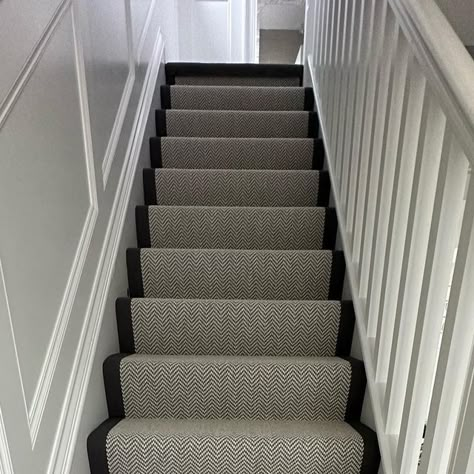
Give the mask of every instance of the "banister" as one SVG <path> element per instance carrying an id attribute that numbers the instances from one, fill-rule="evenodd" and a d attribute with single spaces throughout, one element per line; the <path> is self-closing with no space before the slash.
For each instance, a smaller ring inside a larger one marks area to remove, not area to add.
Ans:
<path id="1" fill-rule="evenodd" d="M 472 320 L 472 277 L 464 278 L 463 250 L 474 256 L 474 241 L 465 240 L 473 220 L 473 185 L 470 175 L 474 159 L 474 62 L 438 6 L 431 0 L 314 0 L 314 7 L 308 10 L 306 21 L 308 38 L 313 38 L 305 47 L 306 71 L 314 90 L 339 225 L 340 241 L 345 254 L 349 288 L 353 300 L 371 404 L 367 418 L 376 430 L 385 474 L 415 474 L 418 470 L 420 454 L 429 474 L 446 474 L 445 464 L 450 455 L 457 465 L 466 461 L 458 455 L 457 444 L 471 442 L 472 424 L 465 431 L 462 399 L 448 396 L 452 391 L 474 397 L 461 383 L 468 375 L 468 360 L 474 339 L 474 324 Z M 449 310 L 441 352 L 438 335 L 442 334 L 447 301 Z M 454 366 L 458 352 L 462 353 L 464 364 Z M 348 55 L 345 46 L 348 34 L 353 46 Z M 350 19 L 354 7 L 361 15 Z M 448 328 L 464 328 L 455 333 Z M 445 421 L 450 416 L 450 430 Z"/>
<path id="2" fill-rule="evenodd" d="M 458 136 L 463 142 L 468 160 L 474 165 L 474 61 L 449 22 L 437 4 L 432 0 L 388 0 L 402 27 L 412 43 L 414 52 L 427 72 L 427 78 L 436 89 L 442 101 L 445 112 L 456 123 Z"/>

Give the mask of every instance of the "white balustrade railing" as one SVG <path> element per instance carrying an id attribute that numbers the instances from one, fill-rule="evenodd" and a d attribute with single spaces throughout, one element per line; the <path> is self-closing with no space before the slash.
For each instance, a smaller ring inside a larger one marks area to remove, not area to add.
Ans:
<path id="1" fill-rule="evenodd" d="M 337 211 L 368 381 L 368 385 L 385 473 L 474 473 L 474 179 L 469 178 L 474 161 L 474 63 L 436 4 L 430 0 L 308 0 L 305 30 L 305 73 L 314 89 Z"/>

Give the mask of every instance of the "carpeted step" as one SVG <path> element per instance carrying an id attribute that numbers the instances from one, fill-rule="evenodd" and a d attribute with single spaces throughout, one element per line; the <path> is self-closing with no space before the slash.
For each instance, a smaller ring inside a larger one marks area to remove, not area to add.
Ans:
<path id="1" fill-rule="evenodd" d="M 290 87 L 208 86 L 185 85 L 176 85 L 172 86 L 161 86 L 161 109 L 211 110 L 250 110 L 273 111 L 314 111 L 314 97 L 312 88 Z"/>
<path id="2" fill-rule="evenodd" d="M 324 161 L 324 146 L 321 139 L 298 138 L 223 138 L 209 137 L 205 138 L 195 137 L 151 137 L 150 142 L 151 166 L 155 168 L 212 169 L 249 169 L 300 170 L 321 169 Z"/>
<path id="3" fill-rule="evenodd" d="M 347 301 L 279 301 L 201 300 L 135 298 L 119 298 L 116 303 L 117 319 L 121 352 L 130 353 L 177 355 L 307 356 L 314 357 L 349 356 L 355 320 L 352 303 Z"/>
<path id="4" fill-rule="evenodd" d="M 303 67 L 299 65 L 257 64 L 205 63 L 167 63 L 165 68 L 167 84 L 172 85 L 176 84 L 193 85 L 235 85 L 258 86 L 302 86 Z"/>
<path id="5" fill-rule="evenodd" d="M 88 440 L 89 458 L 94 459 L 91 474 L 158 474 L 181 473 L 217 474 L 374 474 L 378 471 L 379 459 L 376 434 L 361 423 L 336 421 L 224 420 L 128 419 L 112 419 L 106 421 L 91 434 Z"/>
<path id="6" fill-rule="evenodd" d="M 365 387 L 365 374 L 362 362 L 352 358 L 344 359 L 337 357 L 266 357 L 234 356 L 170 356 L 143 354 L 116 354 L 106 359 L 103 366 L 109 417 L 152 418 L 247 419 L 324 420 L 356 420 L 360 415 Z"/>
<path id="7" fill-rule="evenodd" d="M 330 299 L 339 300 L 341 296 L 345 266 L 343 253 L 339 251 L 317 250 L 310 251 L 244 250 L 176 249 L 127 249 L 127 261 L 130 297 L 212 299 L 322 300 Z"/>
<path id="8" fill-rule="evenodd" d="M 327 206 L 329 201 L 330 182 L 328 173 L 324 171 L 302 170 L 204 170 L 166 169 L 144 169 L 144 179 L 145 205 L 187 206 L 288 207 Z"/>
<path id="9" fill-rule="evenodd" d="M 156 136 L 199 137 L 234 137 L 257 138 L 273 137 L 286 138 L 317 138 L 319 129 L 318 119 L 316 112 L 296 111 L 263 111 L 197 110 L 156 110 Z"/>
<path id="10" fill-rule="evenodd" d="M 190 206 L 137 206 L 136 211 L 136 218 L 138 247 L 173 248 L 245 249 L 305 250 L 334 249 L 337 229 L 336 214 L 334 208 L 314 207 L 285 208 L 269 207 L 212 207 Z"/>

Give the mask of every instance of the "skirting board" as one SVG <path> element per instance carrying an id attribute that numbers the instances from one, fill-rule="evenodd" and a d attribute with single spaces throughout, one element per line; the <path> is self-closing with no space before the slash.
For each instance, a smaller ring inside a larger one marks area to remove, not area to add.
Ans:
<path id="1" fill-rule="evenodd" d="M 97 270 L 82 332 L 72 370 L 71 377 L 59 423 L 48 470 L 48 474 L 68 473 L 70 470 L 89 381 L 99 336 L 106 300 L 113 274 L 114 266 L 121 237 L 138 161 L 155 88 L 155 84 L 164 54 L 164 44 L 162 34 L 159 30 L 156 35 L 152 56 L 146 75 L 131 134 L 111 213 Z"/>
<path id="2" fill-rule="evenodd" d="M 347 239 L 344 216 L 341 210 L 341 204 L 337 195 L 333 193 L 334 201 L 337 215 L 342 246 L 346 260 L 346 271 L 353 300 L 354 309 L 356 317 L 356 323 L 362 350 L 367 379 L 367 386 L 373 411 L 381 458 L 381 465 L 386 474 L 394 474 L 391 463 L 391 455 L 390 442 L 388 438 L 385 434 L 384 421 L 381 409 L 382 406 L 379 393 L 379 388 L 375 382 L 375 372 L 369 342 L 366 336 L 367 330 L 361 303 L 355 275 L 355 269 L 350 258 L 351 254 Z M 308 56 L 306 66 L 309 70 L 316 106 L 320 119 L 320 129 L 326 152 L 326 160 L 330 178 L 332 190 L 336 190 L 335 173 L 333 166 L 333 162 L 332 151 L 329 145 L 328 133 L 326 129 L 326 123 L 316 82 L 315 72 L 311 56 Z"/>

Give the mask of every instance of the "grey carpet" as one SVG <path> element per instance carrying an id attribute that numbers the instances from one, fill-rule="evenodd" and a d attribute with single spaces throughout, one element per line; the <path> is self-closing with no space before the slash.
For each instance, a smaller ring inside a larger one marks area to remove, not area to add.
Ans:
<path id="1" fill-rule="evenodd" d="M 340 422 L 327 422 L 240 420 L 166 420 L 154 419 L 146 420 L 129 418 L 122 421 L 112 429 L 107 439 L 108 462 L 111 474 L 181 474 L 188 473 L 211 474 L 359 474 L 363 458 L 364 442 L 359 433 L 348 425 Z"/>
<path id="2" fill-rule="evenodd" d="M 130 313 L 123 316 L 131 319 L 135 351 L 142 354 L 191 355 L 243 355 L 266 356 L 315 356 L 326 357 L 335 356 L 341 317 L 341 304 L 337 301 L 269 301 L 247 300 L 210 300 L 134 298 L 131 302 Z"/>
<path id="3" fill-rule="evenodd" d="M 156 204 L 172 206 L 219 206 L 288 207 L 295 207 L 318 206 L 319 181 L 320 175 L 319 171 L 301 170 L 197 170 L 175 169 L 156 169 L 155 174 Z"/>
<path id="4" fill-rule="evenodd" d="M 273 111 L 209 110 L 172 110 L 166 110 L 166 130 L 167 136 L 208 137 L 247 137 L 251 138 L 278 137 L 308 138 L 309 113 L 302 111 Z"/>
<path id="5" fill-rule="evenodd" d="M 299 111 L 304 110 L 305 102 L 305 89 L 298 87 L 289 88 L 271 87 L 218 86 L 171 86 L 163 90 L 170 95 L 170 107 L 174 109 L 219 110 L 252 110 L 275 111 Z"/>
<path id="6" fill-rule="evenodd" d="M 354 321 L 351 303 L 341 301 L 345 258 L 334 247 L 337 225 L 334 209 L 326 208 L 329 200 L 329 174 L 321 170 L 324 153 L 320 141 L 316 141 L 317 115 L 303 110 L 308 107 L 308 94 L 300 86 L 302 68 L 293 66 L 167 64 L 168 85 L 161 91 L 169 109 L 156 111 L 158 137 L 151 140 L 152 169 L 143 170 L 145 205 L 136 207 L 137 248 L 127 249 L 128 297 L 117 299 L 117 319 L 121 353 L 106 358 L 103 369 L 109 417 L 87 439 L 91 474 L 376 474 L 379 462 L 376 434 L 359 423 L 366 381 L 362 362 L 349 357 Z"/>
<path id="7" fill-rule="evenodd" d="M 146 209 L 149 229 L 151 247 L 162 248 L 194 248 L 227 249 L 317 250 L 323 248 L 326 214 L 326 209 L 319 207 L 213 207 L 191 206 L 151 206 Z"/>
<path id="8" fill-rule="evenodd" d="M 159 143 L 158 142 L 162 168 L 206 169 L 230 169 L 311 170 L 314 151 L 314 139 L 304 138 L 218 138 L 214 137 L 204 138 L 198 137 L 194 138 L 182 137 L 162 137 Z"/>
<path id="9" fill-rule="evenodd" d="M 321 300 L 328 299 L 331 279 L 333 252 L 324 250 L 310 251 L 234 250 L 180 249 L 141 249 L 140 254 L 141 275 L 145 297 L 174 298 L 248 299 Z"/>

